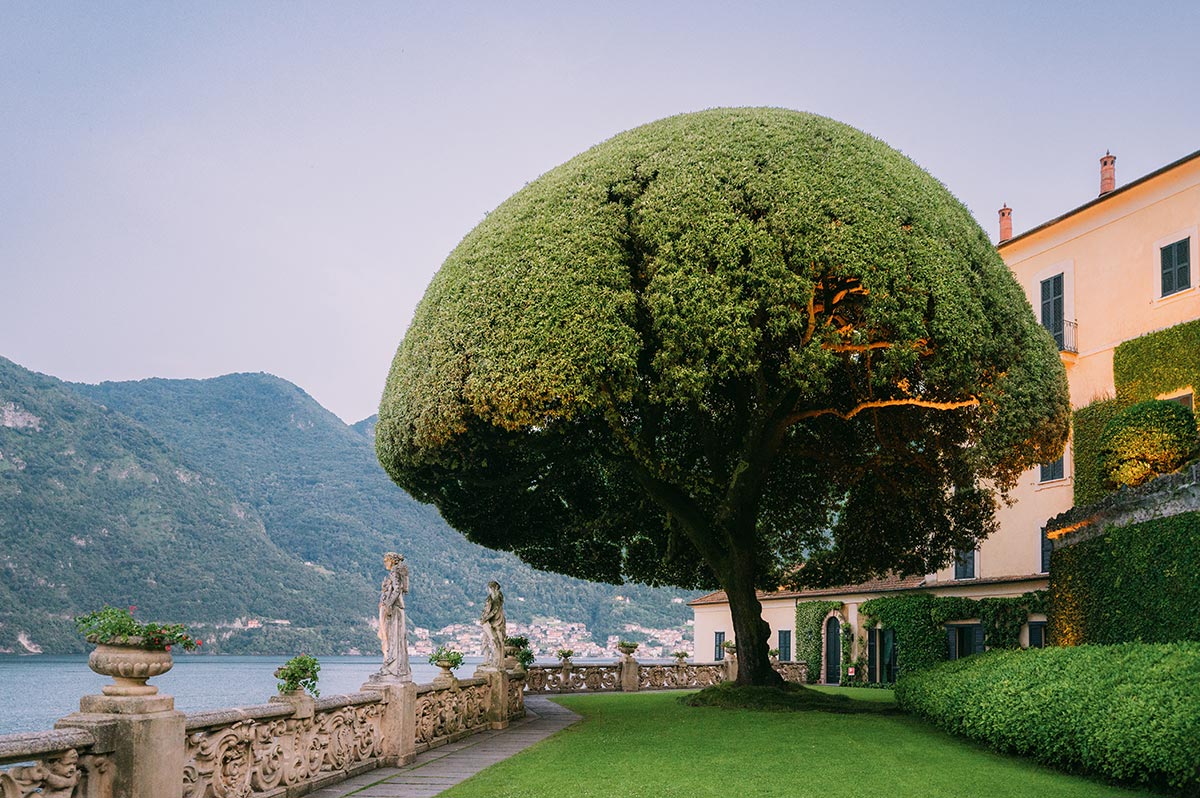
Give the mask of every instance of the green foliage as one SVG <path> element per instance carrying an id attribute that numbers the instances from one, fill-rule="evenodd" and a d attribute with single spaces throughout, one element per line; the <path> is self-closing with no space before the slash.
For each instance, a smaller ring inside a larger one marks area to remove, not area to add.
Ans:
<path id="1" fill-rule="evenodd" d="M 1052 766 L 1191 796 L 1200 795 L 1200 644 L 1179 643 L 1168 645 L 1087 646 L 995 652 L 959 660 L 908 676 L 895 687 L 899 705 L 947 730 L 1003 751 L 1029 756 Z"/>
<path id="2" fill-rule="evenodd" d="M 1122 343 L 1116 347 L 1113 357 L 1113 367 L 1116 398 L 1096 401 L 1076 411 L 1073 418 L 1074 497 L 1076 506 L 1084 506 L 1101 500 L 1107 492 L 1101 463 L 1100 438 L 1106 425 L 1117 413 L 1133 404 L 1186 389 L 1200 390 L 1200 319 L 1151 333 Z"/>
<path id="3" fill-rule="evenodd" d="M 525 636 L 511 636 L 506 638 L 505 643 L 506 647 L 510 646 L 516 649 L 514 656 L 521 665 L 526 669 L 532 665 L 536 658 L 531 649 L 529 639 Z"/>
<path id="4" fill-rule="evenodd" d="M 1107 530 L 1105 534 L 1054 551 L 1051 558 L 1049 630 L 1051 644 L 1074 645 L 1082 643 L 1118 643 L 1132 641 L 1163 643 L 1184 640 L 1200 640 L 1200 559 L 1200 512 L 1192 512 Z"/>
<path id="5" fill-rule="evenodd" d="M 824 624 L 829 612 L 841 608 L 841 601 L 807 601 L 797 603 L 795 613 L 795 636 L 796 658 L 808 664 L 807 679 L 811 684 L 819 681 L 823 648 Z"/>
<path id="6" fill-rule="evenodd" d="M 574 649 L 564 648 L 556 650 L 556 657 L 564 662 L 575 654 Z"/>
<path id="7" fill-rule="evenodd" d="M 445 661 L 453 671 L 462 665 L 464 660 L 464 656 L 461 652 L 446 646 L 439 646 L 434 652 L 430 654 L 428 660 L 430 664 L 435 664 L 439 665 Z"/>
<path id="8" fill-rule="evenodd" d="M 741 538 L 758 558 L 742 591 L 781 584 L 805 558 L 804 580 L 833 582 L 895 569 L 927 573 L 992 529 L 993 486 L 1008 487 L 1028 466 L 1057 457 L 1066 437 L 1069 409 L 1064 371 L 1051 338 L 1035 321 L 1023 293 L 969 213 L 945 188 L 900 153 L 857 130 L 821 117 L 776 109 L 723 109 L 671 117 L 619 135 L 535 180 L 489 215 L 448 257 L 420 304 L 393 362 L 376 429 L 379 459 L 399 484 L 430 503 L 471 539 L 563 573 L 615 581 L 633 577 L 655 585 L 714 586 L 720 558 L 744 556 L 713 542 Z"/>
<path id="9" fill-rule="evenodd" d="M 100 610 L 76 617 L 75 622 L 78 630 L 91 643 L 123 645 L 132 643 L 148 649 L 169 651 L 174 644 L 188 651 L 194 650 L 201 645 L 201 640 L 192 636 L 183 624 L 162 624 L 155 622 L 142 623 L 136 620 L 132 613 L 136 608 L 131 606 L 127 609 L 117 608 L 106 605 Z"/>
<path id="10" fill-rule="evenodd" d="M 1106 426 L 1125 406 L 1120 400 L 1110 398 L 1097 400 L 1075 411 L 1073 415 L 1073 430 L 1072 449 L 1074 480 L 1074 502 L 1076 506 L 1086 506 L 1101 500 L 1108 492 L 1105 486 L 1105 479 L 1101 466 L 1101 436 Z"/>
<path id="11" fill-rule="evenodd" d="M 945 624 L 952 621 L 978 618 L 984 630 L 985 645 L 992 649 L 1010 649 L 1019 647 L 1020 629 L 1027 621 L 1030 614 L 1047 612 L 1047 591 L 1035 591 L 1016 597 L 992 597 L 976 600 L 968 598 L 918 593 L 872 599 L 860 605 L 859 612 L 867 618 L 868 625 L 879 623 L 881 627 L 896 631 L 897 669 L 903 675 L 923 670 L 945 660 L 947 655 Z"/>
<path id="12" fill-rule="evenodd" d="M 319 677 L 320 665 L 316 658 L 307 654 L 301 654 L 290 659 L 282 666 L 276 669 L 274 675 L 279 681 L 277 687 L 281 694 L 294 692 L 303 688 L 315 697 L 319 697 L 320 693 L 317 687 Z"/>
<path id="13" fill-rule="evenodd" d="M 786 683 L 779 687 L 739 686 L 729 682 L 724 682 L 681 697 L 679 701 L 686 705 L 696 707 L 719 707 L 724 709 L 780 712 L 820 711 L 841 714 L 897 714 L 898 710 L 888 702 L 857 700 L 841 694 L 829 694 L 796 684 Z"/>
<path id="14" fill-rule="evenodd" d="M 1192 412 L 1179 403 L 1152 399 L 1137 403 L 1121 411 L 1106 424 L 1099 440 L 1099 464 L 1106 488 L 1135 487 L 1157 476 L 1175 471 L 1195 453 L 1197 445 L 1197 425 Z"/>
<path id="15" fill-rule="evenodd" d="M 1114 352 L 1113 361 L 1114 380 L 1118 398 L 1127 404 L 1143 401 L 1186 388 L 1200 389 L 1200 320 L 1193 320 L 1121 343 Z"/>

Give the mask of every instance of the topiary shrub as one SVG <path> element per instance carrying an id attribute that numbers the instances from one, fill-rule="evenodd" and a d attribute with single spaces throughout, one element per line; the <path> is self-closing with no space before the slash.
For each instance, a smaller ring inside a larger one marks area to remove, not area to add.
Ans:
<path id="1" fill-rule="evenodd" d="M 1159 400 L 1151 400 L 1137 403 L 1120 412 L 1106 424 L 1100 439 L 1100 466 L 1108 489 L 1137 486 L 1154 477 L 1174 471 L 1187 462 L 1195 450 L 1197 442 L 1197 430 L 1195 418 L 1190 410 L 1178 403 Z"/>
<path id="2" fill-rule="evenodd" d="M 990 652 L 942 664 L 905 677 L 895 688 L 898 705 L 946 730 L 983 743 L 1003 752 L 1021 754 L 1061 769 L 1169 791 L 1174 795 L 1200 796 L 1200 642 L 1166 644 L 1132 644 Z"/>

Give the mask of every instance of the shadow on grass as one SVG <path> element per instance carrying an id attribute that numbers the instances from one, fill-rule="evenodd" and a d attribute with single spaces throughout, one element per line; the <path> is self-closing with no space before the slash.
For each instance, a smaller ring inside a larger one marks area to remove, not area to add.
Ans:
<path id="1" fill-rule="evenodd" d="M 893 704 L 876 701 L 856 700 L 843 695 L 833 695 L 816 691 L 796 684 L 788 683 L 781 687 L 737 686 L 726 682 L 679 698 L 680 703 L 690 706 L 776 712 L 794 712 L 813 711 L 843 714 L 904 715 L 903 711 Z"/>

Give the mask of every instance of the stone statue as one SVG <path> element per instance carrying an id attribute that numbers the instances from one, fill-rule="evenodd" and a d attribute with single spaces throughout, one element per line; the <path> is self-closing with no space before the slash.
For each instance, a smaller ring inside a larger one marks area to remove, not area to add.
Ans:
<path id="1" fill-rule="evenodd" d="M 15 767 L 4 773 L 0 771 L 0 795 L 9 795 L 3 782 L 5 774 L 17 788 L 16 795 L 41 796 L 48 798 L 70 798 L 80 780 L 79 755 L 76 750 L 71 749 L 33 765 Z"/>
<path id="2" fill-rule="evenodd" d="M 382 667 L 376 676 L 402 681 L 411 680 L 411 672 L 407 651 L 405 605 L 404 596 L 409 591 L 409 577 L 403 554 L 389 552 L 384 555 L 384 563 L 389 573 L 382 583 L 379 606 L 379 636 L 384 659 Z"/>
<path id="3" fill-rule="evenodd" d="M 483 649 L 484 659 L 482 667 L 504 670 L 504 651 L 506 636 L 506 620 L 503 606 L 504 600 L 499 583 L 493 580 L 488 583 L 488 593 L 479 623 L 483 629 Z"/>

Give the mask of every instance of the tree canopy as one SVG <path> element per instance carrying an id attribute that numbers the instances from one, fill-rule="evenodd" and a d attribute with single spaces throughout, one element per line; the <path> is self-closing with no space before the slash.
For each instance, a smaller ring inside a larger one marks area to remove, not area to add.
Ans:
<path id="1" fill-rule="evenodd" d="M 537 566 L 583 577 L 726 589 L 748 681 L 764 680 L 765 636 L 754 591 L 789 584 L 830 584 L 889 572 L 930 572 L 992 531 L 995 500 L 1025 469 L 1060 456 L 1070 416 L 1064 371 L 1052 339 L 1037 323 L 1022 291 L 967 210 L 934 178 L 879 140 L 824 117 L 777 109 L 720 109 L 672 117 L 617 135 L 535 180 L 496 209 L 453 250 L 431 284 L 395 357 L 380 409 L 376 443 L 380 460 L 397 483 L 439 508 L 450 523 L 481 544 L 512 551 Z"/>

